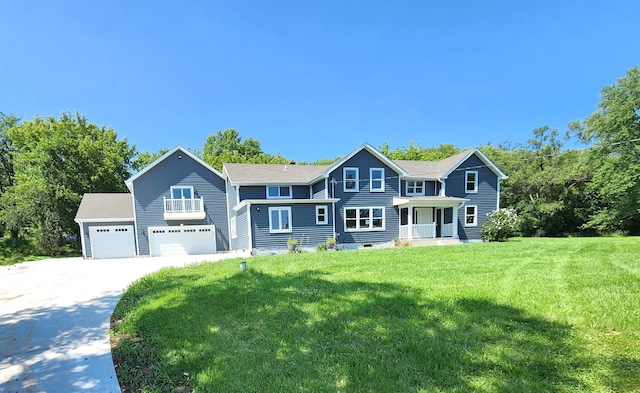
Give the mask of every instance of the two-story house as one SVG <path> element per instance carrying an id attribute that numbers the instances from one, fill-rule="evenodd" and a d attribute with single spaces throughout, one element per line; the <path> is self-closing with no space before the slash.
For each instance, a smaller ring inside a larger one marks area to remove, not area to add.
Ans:
<path id="1" fill-rule="evenodd" d="M 84 257 L 97 258 L 140 255 L 198 254 L 232 250 L 250 250 L 255 253 L 286 249 L 287 239 L 296 238 L 302 248 L 312 248 L 332 237 L 342 249 L 389 244 L 396 238 L 413 240 L 446 238 L 467 241 L 480 240 L 480 229 L 487 213 L 499 207 L 500 181 L 506 177 L 485 155 L 475 148 L 441 161 L 392 161 L 369 144 L 365 144 L 331 165 L 315 165 L 225 164 L 221 173 L 178 146 L 126 181 L 131 194 L 87 194 L 83 199 L 76 218 L 81 230 Z"/>

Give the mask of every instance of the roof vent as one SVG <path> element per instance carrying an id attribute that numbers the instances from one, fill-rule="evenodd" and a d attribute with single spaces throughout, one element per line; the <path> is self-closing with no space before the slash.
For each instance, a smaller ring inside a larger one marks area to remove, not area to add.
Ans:
<path id="1" fill-rule="evenodd" d="M 289 162 L 289 165 L 296 165 L 296 161 L 292 160 Z"/>

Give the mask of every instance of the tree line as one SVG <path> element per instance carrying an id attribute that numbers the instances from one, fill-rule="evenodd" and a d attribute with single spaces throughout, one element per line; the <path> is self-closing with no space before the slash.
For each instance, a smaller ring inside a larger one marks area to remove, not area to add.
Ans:
<path id="1" fill-rule="evenodd" d="M 515 209 L 522 220 L 521 230 L 524 236 L 559 236 L 571 234 L 597 234 L 617 232 L 640 234 L 640 69 L 636 67 L 627 71 L 626 75 L 601 91 L 601 99 L 595 112 L 586 119 L 571 122 L 563 133 L 545 126 L 535 129 L 531 138 L 524 143 L 486 144 L 478 147 L 510 177 L 501 183 L 501 206 Z M 55 254 L 67 237 L 78 234 L 78 228 L 73 220 L 83 194 L 89 192 L 126 192 L 125 180 L 166 152 L 166 148 L 153 152 L 139 151 L 124 138 L 119 139 L 114 129 L 90 123 L 81 113 L 63 113 L 59 118 L 35 116 L 32 120 L 23 121 L 14 115 L 0 113 L 0 233 L 13 237 L 25 236 L 44 252 Z M 293 161 L 278 154 L 262 152 L 260 140 L 244 138 L 235 129 L 227 129 L 208 136 L 202 147 L 191 151 L 214 168 L 221 169 L 224 162 L 269 163 L 283 164 Z M 387 142 L 380 146 L 381 152 L 392 159 L 436 161 L 458 153 L 463 150 L 449 143 L 435 147 L 424 147 L 419 143 L 409 142 L 409 147 L 391 148 Z M 336 159 L 324 158 L 308 164 L 327 164 Z M 568 148 L 567 143 L 582 142 L 582 148 Z"/>

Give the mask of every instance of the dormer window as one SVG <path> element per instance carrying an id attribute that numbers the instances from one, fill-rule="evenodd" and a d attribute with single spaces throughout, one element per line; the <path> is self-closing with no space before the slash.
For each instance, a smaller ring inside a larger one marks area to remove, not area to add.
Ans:
<path id="1" fill-rule="evenodd" d="M 465 191 L 468 193 L 477 193 L 478 191 L 478 171 L 466 171 L 465 174 Z"/>
<path id="2" fill-rule="evenodd" d="M 292 186 L 267 186 L 267 199 L 288 199 L 292 198 Z"/>

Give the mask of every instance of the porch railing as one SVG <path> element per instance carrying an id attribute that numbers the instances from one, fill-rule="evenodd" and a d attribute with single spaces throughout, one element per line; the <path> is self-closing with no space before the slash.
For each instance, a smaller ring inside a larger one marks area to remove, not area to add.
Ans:
<path id="1" fill-rule="evenodd" d="M 450 224 L 445 224 L 441 225 L 441 236 L 444 237 L 453 237 L 454 224 L 452 223 L 448 223 Z"/>
<path id="2" fill-rule="evenodd" d="M 415 224 L 411 226 L 412 236 L 413 239 L 428 238 L 436 238 L 436 223 L 431 224 Z M 400 227 L 400 238 L 409 238 L 409 225 L 405 225 Z"/>
<path id="3" fill-rule="evenodd" d="M 184 199 L 176 199 L 164 198 L 164 203 L 165 215 L 172 215 L 177 214 L 181 215 L 188 214 L 194 214 L 199 215 L 204 213 L 204 209 L 203 202 L 202 198 Z"/>

